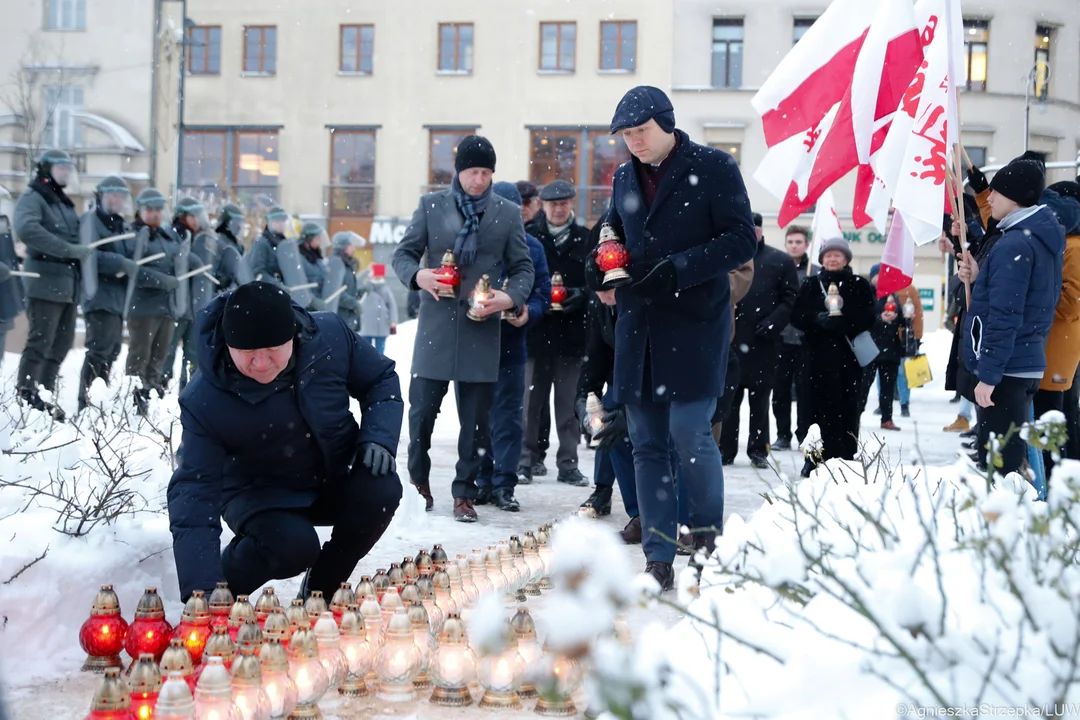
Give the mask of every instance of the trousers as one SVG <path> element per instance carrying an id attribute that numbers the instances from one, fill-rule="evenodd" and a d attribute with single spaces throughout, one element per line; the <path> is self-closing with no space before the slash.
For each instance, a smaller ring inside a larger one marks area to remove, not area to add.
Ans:
<path id="1" fill-rule="evenodd" d="M 371 344 L 381 354 L 385 354 L 386 336 L 362 336 L 363 339 Z"/>
<path id="2" fill-rule="evenodd" d="M 238 594 L 251 594 L 268 581 L 294 577 L 309 569 L 308 589 L 322 591 L 328 598 L 344 582 L 348 581 L 359 560 L 367 555 L 389 526 L 402 497 L 402 487 L 396 473 L 374 477 L 358 461 L 348 476 L 339 482 L 330 484 L 311 507 L 300 510 L 269 510 L 251 515 L 222 553 L 222 568 L 230 587 Z M 333 526 L 330 539 L 323 545 L 316 530 L 316 526 Z"/>
<path id="3" fill-rule="evenodd" d="M 88 403 L 88 391 L 94 380 L 100 378 L 108 384 L 112 366 L 118 357 L 122 347 L 123 317 L 106 311 L 92 311 L 85 314 L 85 345 L 86 351 L 80 377 L 78 397 L 79 407 L 84 408 Z"/>
<path id="4" fill-rule="evenodd" d="M 29 326 L 26 344 L 20 359 L 16 384 L 19 389 L 35 390 L 39 385 L 50 391 L 55 391 L 61 364 L 74 343 L 76 324 L 76 307 L 74 303 L 61 303 L 33 298 L 27 300 L 27 317 Z"/>
<path id="5" fill-rule="evenodd" d="M 811 424 L 808 411 L 808 403 L 805 396 L 803 367 L 805 349 L 800 345 L 782 344 L 778 355 L 777 376 L 772 396 L 772 409 L 776 424 L 777 439 L 790 441 L 793 437 L 791 407 L 793 399 L 796 403 L 796 427 L 794 436 L 800 444 L 804 439 Z"/>
<path id="6" fill-rule="evenodd" d="M 171 340 L 169 353 L 164 362 L 162 376 L 164 382 L 169 382 L 173 376 L 177 351 L 183 345 L 182 360 L 179 376 L 179 389 L 183 388 L 197 367 L 196 336 L 197 332 L 195 324 L 192 320 L 186 319 L 176 320 L 176 326 Z"/>
<path id="7" fill-rule="evenodd" d="M 861 408 L 865 409 L 868 395 L 873 387 L 875 376 L 879 376 L 880 380 L 878 384 L 878 399 L 882 422 L 891 421 L 893 416 L 894 402 L 897 386 L 897 378 L 899 370 L 899 360 L 878 359 L 863 369 L 863 390 L 860 396 Z"/>
<path id="8" fill-rule="evenodd" d="M 541 408 L 548 403 L 554 386 L 554 422 L 559 441 L 559 446 L 556 457 L 559 471 L 568 471 L 578 468 L 578 446 L 580 442 L 580 430 L 574 409 L 581 362 L 579 358 L 561 357 L 540 357 L 527 360 L 525 371 L 525 434 L 521 457 L 522 464 L 530 465 L 543 459 L 543 452 L 540 447 Z"/>
<path id="9" fill-rule="evenodd" d="M 164 366 L 176 324 L 173 318 L 166 316 L 154 316 L 150 317 L 128 317 L 129 346 L 125 370 L 126 375 L 141 378 L 144 388 L 155 388 L 161 385 Z"/>
<path id="10" fill-rule="evenodd" d="M 985 447 L 991 434 L 996 435 L 998 444 L 1012 431 L 1012 435 L 1008 441 L 998 448 L 1003 464 L 997 471 L 1003 475 L 1020 470 L 1027 455 L 1027 444 L 1020 434 L 1020 429 L 1028 419 L 1031 405 L 1040 381 L 1036 378 L 1021 378 L 1004 376 L 991 395 L 992 406 L 980 409 L 980 440 L 979 447 Z"/>
<path id="11" fill-rule="evenodd" d="M 480 471 L 482 449 L 490 446 L 490 412 L 496 383 L 454 382 L 460 428 L 458 443 L 458 456 L 452 488 L 453 497 L 474 500 L 477 494 L 476 480 Z M 429 484 L 431 467 L 430 455 L 431 439 L 443 399 L 450 382 L 419 377 L 411 379 L 409 391 L 409 417 L 410 439 L 408 450 L 408 469 L 411 482 L 415 485 Z"/>
<path id="12" fill-rule="evenodd" d="M 643 531 L 643 547 L 647 560 L 671 563 L 675 557 L 678 517 L 678 503 L 671 457 L 672 441 L 678 457 L 680 482 L 685 483 L 689 499 L 689 524 L 694 529 L 711 529 L 718 534 L 722 529 L 724 509 L 724 482 L 720 451 L 712 437 L 711 422 L 716 403 L 714 398 L 682 402 L 656 402 L 650 387 L 643 387 L 642 400 L 625 406 L 634 460 L 635 478 Z"/>
<path id="13" fill-rule="evenodd" d="M 523 424 L 522 400 L 525 389 L 525 365 L 500 366 L 499 377 L 494 389 L 492 408 L 490 414 L 490 441 L 481 458 L 481 466 L 476 485 L 514 488 L 517 484 L 517 469 L 521 455 L 524 431 Z"/>
<path id="14" fill-rule="evenodd" d="M 628 436 L 613 441 L 609 446 L 596 449 L 594 461 L 594 483 L 596 487 L 613 487 L 617 482 L 627 516 L 632 518 L 639 516 L 639 510 L 634 466 L 633 447 Z"/>
<path id="15" fill-rule="evenodd" d="M 737 456 L 740 430 L 740 411 L 743 399 L 748 390 L 750 411 L 750 426 L 747 441 L 747 455 L 751 457 L 764 457 L 768 454 L 769 430 L 770 388 L 764 384 L 751 387 L 740 386 L 735 392 L 730 415 L 723 422 L 720 443 L 721 453 L 725 461 L 731 461 Z"/>

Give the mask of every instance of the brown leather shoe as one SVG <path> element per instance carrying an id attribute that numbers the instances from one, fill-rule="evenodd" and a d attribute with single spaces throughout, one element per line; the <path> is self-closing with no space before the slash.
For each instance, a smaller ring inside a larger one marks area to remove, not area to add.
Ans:
<path id="1" fill-rule="evenodd" d="M 634 516 L 628 523 L 623 530 L 619 533 L 624 543 L 628 545 L 642 544 L 642 534 L 641 521 L 639 516 Z"/>
<path id="2" fill-rule="evenodd" d="M 883 421 L 880 426 L 882 430 L 899 431 L 900 429 L 893 421 L 889 420 L 887 421 Z"/>
<path id="3" fill-rule="evenodd" d="M 430 486 L 428 482 L 421 483 L 413 483 L 416 488 L 418 493 L 425 499 L 425 510 L 430 513 L 433 509 L 434 501 L 430 490 Z"/>
<path id="4" fill-rule="evenodd" d="M 454 503 L 454 517 L 456 521 L 466 523 L 472 523 L 477 521 L 478 517 L 473 507 L 472 501 L 466 498 L 455 498 Z"/>

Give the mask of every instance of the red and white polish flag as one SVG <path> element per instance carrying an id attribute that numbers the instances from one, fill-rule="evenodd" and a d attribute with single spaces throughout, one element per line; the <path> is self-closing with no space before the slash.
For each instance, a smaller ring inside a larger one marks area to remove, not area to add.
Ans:
<path id="1" fill-rule="evenodd" d="M 881 262 L 881 268 L 878 280 L 877 295 L 881 298 L 904 289 L 912 284 L 914 271 L 914 240 L 908 232 L 902 211 L 893 212 L 892 220 L 887 233 L 885 247 Z"/>

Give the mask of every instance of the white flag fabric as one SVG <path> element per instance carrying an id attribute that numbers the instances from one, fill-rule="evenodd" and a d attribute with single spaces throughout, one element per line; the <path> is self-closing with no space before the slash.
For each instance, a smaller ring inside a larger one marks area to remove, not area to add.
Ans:
<path id="1" fill-rule="evenodd" d="M 834 197 L 831 188 L 822 192 L 817 202 L 811 227 L 812 239 L 808 254 L 812 262 L 816 264 L 821 245 L 825 240 L 844 237 L 838 214 L 836 210 Z"/>

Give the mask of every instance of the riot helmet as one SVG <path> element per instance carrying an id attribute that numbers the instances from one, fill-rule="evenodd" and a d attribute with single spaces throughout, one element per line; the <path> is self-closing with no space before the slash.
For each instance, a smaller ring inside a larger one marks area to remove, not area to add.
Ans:
<path id="1" fill-rule="evenodd" d="M 352 256 L 355 246 L 355 241 L 360 237 L 350 231 L 339 231 L 333 236 L 332 243 L 332 248 L 334 252 L 341 253 Z"/>
<path id="2" fill-rule="evenodd" d="M 117 176 L 107 176 L 95 188 L 95 203 L 105 214 L 127 217 L 132 216 L 132 200 L 130 188 L 124 180 Z"/>
<path id="3" fill-rule="evenodd" d="M 136 199 L 138 216 L 143 223 L 154 228 L 160 227 L 166 204 L 166 198 L 161 192 L 154 188 L 146 188 L 140 192 Z"/>
<path id="4" fill-rule="evenodd" d="M 286 234 L 288 228 L 289 214 L 285 209 L 278 205 L 274 205 L 266 212 L 266 226 L 273 232 L 283 236 Z"/>
<path id="5" fill-rule="evenodd" d="M 328 238 L 325 231 L 322 226 L 314 222 L 305 222 L 302 227 L 300 234 L 300 241 L 315 248 L 322 248 L 326 246 Z"/>
<path id="6" fill-rule="evenodd" d="M 192 197 L 184 197 L 178 201 L 174 213 L 174 221 L 179 220 L 193 233 L 208 229 L 210 226 L 209 220 L 204 205 L 196 199 Z"/>
<path id="7" fill-rule="evenodd" d="M 245 216 L 243 210 L 237 205 L 233 203 L 228 203 L 222 207 L 218 220 L 218 224 L 217 229 L 219 232 L 226 231 L 236 239 L 239 240 L 243 231 L 245 220 Z"/>
<path id="8" fill-rule="evenodd" d="M 78 175 L 71 156 L 63 150 L 52 149 L 44 152 L 37 164 L 38 177 L 51 179 L 59 188 L 78 187 Z"/>

